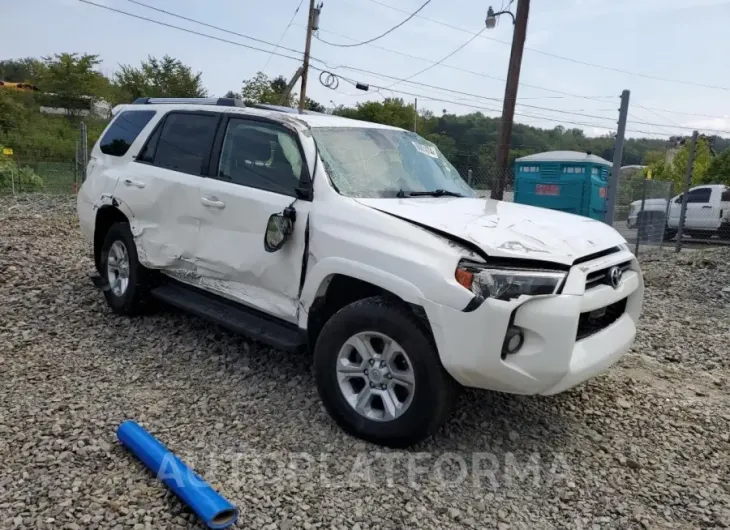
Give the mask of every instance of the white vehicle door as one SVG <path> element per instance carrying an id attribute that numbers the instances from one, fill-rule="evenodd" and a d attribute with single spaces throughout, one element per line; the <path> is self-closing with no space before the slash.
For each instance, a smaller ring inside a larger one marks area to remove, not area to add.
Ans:
<path id="1" fill-rule="evenodd" d="M 679 222 L 681 210 L 682 200 L 683 194 L 673 197 L 670 202 L 668 216 L 667 224 L 669 228 L 675 229 L 679 226 Z"/>
<path id="2" fill-rule="evenodd" d="M 307 244 L 308 217 L 311 204 L 309 197 L 297 199 L 296 188 L 311 189 L 308 167 L 297 135 L 280 124 L 259 118 L 230 115 L 226 117 L 217 136 L 211 163 L 210 178 L 204 179 L 199 199 L 205 211 L 198 238 L 197 259 L 200 286 L 269 314 L 296 323 L 300 288 L 300 281 Z M 282 248 L 273 252 L 265 250 L 264 239 L 270 215 L 282 213 L 290 205 L 296 210 L 296 217 L 293 232 Z"/>
<path id="3" fill-rule="evenodd" d="M 172 111 L 160 121 L 130 167 L 129 175 L 121 178 L 115 191 L 129 206 L 133 214 L 133 233 L 137 234 L 136 239 L 140 262 L 147 267 L 169 271 L 194 269 L 195 245 L 203 209 L 200 203 L 200 185 L 209 163 L 210 153 L 221 113 Z"/>
<path id="4" fill-rule="evenodd" d="M 692 230 L 716 230 L 719 219 L 719 195 L 714 207 L 711 201 L 713 193 L 713 189 L 709 187 L 698 187 L 691 190 L 688 197 L 685 228 Z"/>

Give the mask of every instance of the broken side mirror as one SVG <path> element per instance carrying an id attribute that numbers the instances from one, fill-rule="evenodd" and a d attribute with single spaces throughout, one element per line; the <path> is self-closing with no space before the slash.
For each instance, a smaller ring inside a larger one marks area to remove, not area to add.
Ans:
<path id="1" fill-rule="evenodd" d="M 294 222 L 291 216 L 285 212 L 271 215 L 267 224 L 264 241 L 265 250 L 268 252 L 274 252 L 279 250 L 284 244 L 292 233 Z"/>

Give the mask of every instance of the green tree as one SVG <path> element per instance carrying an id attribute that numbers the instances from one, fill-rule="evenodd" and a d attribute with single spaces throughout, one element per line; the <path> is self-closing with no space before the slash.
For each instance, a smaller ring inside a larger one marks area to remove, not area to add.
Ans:
<path id="1" fill-rule="evenodd" d="M 114 80 L 117 86 L 133 100 L 139 97 L 173 97 L 177 98 L 190 97 L 207 97 L 207 92 L 202 83 L 202 72 L 193 73 L 192 69 L 173 57 L 166 55 L 161 59 L 149 56 L 147 61 L 143 61 L 139 68 L 128 65 L 121 65 L 119 71 L 114 76 Z"/>
<path id="2" fill-rule="evenodd" d="M 712 159 L 711 163 L 705 176 L 705 183 L 718 183 L 730 185 L 730 148 L 728 148 Z"/>
<path id="3" fill-rule="evenodd" d="M 693 172 L 691 186 L 706 182 L 706 178 L 711 162 L 711 155 L 708 141 L 703 138 L 699 138 L 697 142 L 693 167 Z M 690 142 L 685 142 L 685 144 L 678 152 L 672 161 L 670 174 L 676 189 L 684 189 L 684 183 L 686 179 L 686 174 L 689 161 Z"/>
<path id="4" fill-rule="evenodd" d="M 254 78 L 244 81 L 241 92 L 241 96 L 245 103 L 250 105 L 259 103 L 266 104 L 281 105 L 294 107 L 297 101 L 293 93 L 283 102 L 282 98 L 288 83 L 282 75 L 272 80 L 262 72 L 258 72 Z"/>
<path id="5" fill-rule="evenodd" d="M 68 118 L 78 118 L 84 109 L 90 109 L 91 105 L 96 98 L 104 76 L 94 69 L 101 62 L 98 55 L 70 53 L 62 53 L 43 58 L 45 69 L 43 76 L 44 92 L 50 94 L 42 98 L 44 105 L 65 108 Z"/>
<path id="6" fill-rule="evenodd" d="M 25 82 L 37 85 L 41 84 L 45 70 L 45 63 L 37 58 L 27 57 L 28 58 L 6 60 L 0 61 L 0 80 L 15 82 Z"/>
<path id="7" fill-rule="evenodd" d="M 22 103 L 7 90 L 0 90 L 0 132 L 3 136 L 11 131 L 19 129 L 27 119 L 27 114 L 26 109 Z"/>

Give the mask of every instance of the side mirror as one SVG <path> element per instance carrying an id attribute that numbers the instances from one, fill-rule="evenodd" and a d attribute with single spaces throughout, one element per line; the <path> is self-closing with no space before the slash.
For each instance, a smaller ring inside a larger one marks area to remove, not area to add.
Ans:
<path id="1" fill-rule="evenodd" d="M 293 231 L 293 222 L 291 218 L 284 213 L 272 214 L 268 221 L 265 234 L 264 243 L 265 250 L 268 252 L 274 252 L 279 250 L 287 240 Z"/>

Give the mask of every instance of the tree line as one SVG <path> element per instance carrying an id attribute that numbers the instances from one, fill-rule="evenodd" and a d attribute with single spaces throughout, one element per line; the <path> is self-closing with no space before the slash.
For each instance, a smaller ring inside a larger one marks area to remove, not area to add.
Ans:
<path id="1" fill-rule="evenodd" d="M 224 94 L 211 94 L 203 84 L 202 73 L 167 55 L 161 58 L 149 57 L 138 65 L 122 65 L 109 77 L 99 70 L 101 57 L 91 54 L 60 53 L 49 57 L 0 60 L 0 81 L 27 82 L 39 88 L 38 92 L 0 90 L 0 146 L 11 146 L 19 156 L 72 159 L 78 134 L 78 123 L 82 118 L 87 124 L 90 141 L 96 141 L 110 116 L 88 116 L 88 110 L 95 101 L 108 102 L 110 106 L 130 102 L 139 97 L 195 97 L 220 96 L 240 98 L 246 102 L 296 106 L 300 97 L 294 92 L 285 96 L 288 80 L 282 76 L 270 77 L 261 72 Z M 418 133 L 437 145 L 463 175 L 471 169 L 477 177 L 494 174 L 500 119 L 488 117 L 480 112 L 456 115 L 443 110 L 440 114 L 427 110 L 416 111 L 414 103 L 398 98 L 389 98 L 326 109 L 322 103 L 306 98 L 307 109 L 368 121 L 386 124 L 412 130 L 416 120 Z M 609 160 L 613 157 L 614 140 L 612 135 L 587 137 L 582 129 L 559 126 L 548 129 L 515 123 L 510 148 L 510 164 L 516 158 L 538 152 L 557 150 L 589 152 Z M 682 163 L 687 164 L 688 146 L 682 146 L 671 164 L 664 163 L 669 139 L 631 138 L 625 143 L 623 165 L 648 165 L 654 178 L 682 182 Z M 730 182 L 730 140 L 713 136 L 700 139 L 695 164 L 695 182 Z M 40 113 L 40 106 L 65 108 L 63 116 Z"/>

